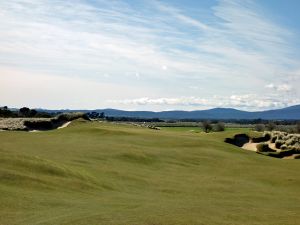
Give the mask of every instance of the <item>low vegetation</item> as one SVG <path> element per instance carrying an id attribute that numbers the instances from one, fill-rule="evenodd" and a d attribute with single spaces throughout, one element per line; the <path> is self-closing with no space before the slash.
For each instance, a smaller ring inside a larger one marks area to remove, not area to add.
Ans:
<path id="1" fill-rule="evenodd" d="M 270 131 L 278 131 L 288 133 L 300 133 L 300 121 L 276 121 L 276 123 L 273 121 L 267 121 L 269 122 L 256 124 L 254 126 L 254 130 L 259 132 Z"/>
<path id="2" fill-rule="evenodd" d="M 46 130 L 55 129 L 70 121 L 81 118 L 86 120 L 90 120 L 87 116 L 86 114 L 77 112 L 78 113 L 67 113 L 61 114 L 56 117 L 52 118 L 0 118 L 0 129 L 5 130 L 21 130 L 25 131 L 32 130 Z"/>
<path id="3" fill-rule="evenodd" d="M 226 131 L 225 130 L 225 123 L 221 122 L 216 123 L 213 127 L 213 131 L 218 132 Z"/>
<path id="4" fill-rule="evenodd" d="M 275 140 L 275 144 L 276 148 L 279 148 L 283 150 L 287 149 L 292 150 L 299 151 L 300 154 L 300 134 L 291 134 L 284 132 L 274 131 L 270 133 L 269 133 L 272 137 L 273 140 Z"/>
<path id="5" fill-rule="evenodd" d="M 225 138 L 225 142 L 250 150 L 254 150 L 258 153 L 278 158 L 282 158 L 291 156 L 296 159 L 299 158 L 300 152 L 300 134 L 289 134 L 285 132 L 273 131 L 271 132 L 258 133 L 244 134 L 238 134 L 231 138 Z M 254 147 L 253 144 L 257 144 Z M 244 147 L 244 145 L 247 146 L 248 147 Z"/>

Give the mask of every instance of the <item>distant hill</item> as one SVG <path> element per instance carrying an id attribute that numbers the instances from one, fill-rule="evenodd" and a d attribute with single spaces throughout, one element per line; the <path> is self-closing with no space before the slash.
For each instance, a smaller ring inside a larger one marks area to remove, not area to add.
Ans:
<path id="1" fill-rule="evenodd" d="M 300 105 L 296 105 L 281 109 L 263 111 L 251 112 L 239 110 L 231 108 L 215 108 L 207 110 L 186 111 L 182 111 L 178 110 L 157 112 L 147 111 L 128 111 L 113 109 L 106 109 L 84 110 L 50 110 L 38 109 L 42 111 L 53 112 L 66 112 L 75 111 L 92 112 L 90 111 L 104 112 L 106 116 L 121 117 L 128 117 L 149 118 L 172 119 L 259 119 L 282 120 L 280 119 L 293 120 L 300 120 Z"/>

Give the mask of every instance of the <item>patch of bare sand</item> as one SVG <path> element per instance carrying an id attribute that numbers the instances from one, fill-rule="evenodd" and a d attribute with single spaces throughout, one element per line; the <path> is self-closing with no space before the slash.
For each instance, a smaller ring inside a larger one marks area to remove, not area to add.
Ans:
<path id="1" fill-rule="evenodd" d="M 243 149 L 252 151 L 256 151 L 257 149 L 257 144 L 259 143 L 252 143 L 251 142 L 244 144 L 242 147 Z"/>
<path id="2" fill-rule="evenodd" d="M 66 127 L 70 125 L 71 122 L 70 121 L 63 124 L 63 125 L 57 128 L 58 129 L 66 128 Z"/>
<path id="3" fill-rule="evenodd" d="M 268 145 L 269 143 L 269 148 L 276 151 L 277 152 L 279 152 L 281 150 L 275 147 L 275 143 L 270 143 L 269 141 Z"/>

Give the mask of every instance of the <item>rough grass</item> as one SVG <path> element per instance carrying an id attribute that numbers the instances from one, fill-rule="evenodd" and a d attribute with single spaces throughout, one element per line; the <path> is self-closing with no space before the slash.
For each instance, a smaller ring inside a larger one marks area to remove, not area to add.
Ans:
<path id="1" fill-rule="evenodd" d="M 282 160 L 264 156 L 224 143 L 224 139 L 242 131 L 243 130 L 233 130 L 217 133 L 197 133 L 175 130 L 155 130 L 127 125 L 94 122 L 90 123 L 75 121 L 65 129 L 33 133 L 21 132 L 0 132 L 0 224 L 7 225 L 83 225 L 90 224 L 121 225 L 125 224 L 138 225 L 201 225 L 227 224 L 234 225 L 267 225 L 271 224 L 282 225 L 295 225 L 300 219 L 300 198 L 299 194 L 300 182 L 299 171 L 300 165 L 298 160 Z"/>

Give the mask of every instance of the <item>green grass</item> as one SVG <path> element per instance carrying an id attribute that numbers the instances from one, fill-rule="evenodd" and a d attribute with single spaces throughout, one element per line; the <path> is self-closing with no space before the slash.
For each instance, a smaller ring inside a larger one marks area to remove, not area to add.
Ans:
<path id="1" fill-rule="evenodd" d="M 224 138 L 246 130 L 241 129 L 209 134 L 163 129 L 159 131 L 146 128 L 107 123 L 75 122 L 65 129 L 34 133 L 22 132 L 0 132 L 0 225 L 22 225 L 84 225 L 88 224 L 123 225 L 194 225 L 198 224 L 209 225 L 220 224 L 241 225 L 271 225 L 294 225 L 300 222 L 300 175 L 300 162 L 296 160 L 283 160 L 265 156 L 224 143 Z"/>
<path id="2" fill-rule="evenodd" d="M 185 132 L 195 132 L 197 133 L 202 132 L 202 128 L 200 127 L 187 126 L 184 126 L 180 127 L 160 127 L 161 130 L 166 131 L 170 131 Z"/>

